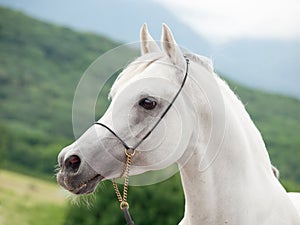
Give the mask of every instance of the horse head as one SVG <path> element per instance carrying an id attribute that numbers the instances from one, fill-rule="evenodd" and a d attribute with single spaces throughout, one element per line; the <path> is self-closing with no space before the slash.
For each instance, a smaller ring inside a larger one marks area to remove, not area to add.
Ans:
<path id="1" fill-rule="evenodd" d="M 61 186 L 76 194 L 84 194 L 93 192 L 97 185 L 102 180 L 114 179 L 122 175 L 126 158 L 123 150 L 127 148 L 134 148 L 135 152 L 130 170 L 130 175 L 137 175 L 152 170 L 159 170 L 167 167 L 181 160 L 193 134 L 191 128 L 196 120 L 193 114 L 191 99 L 188 92 L 190 83 L 183 85 L 188 75 L 188 62 L 177 45 L 169 28 L 163 24 L 162 39 L 162 51 L 148 32 L 146 25 L 141 28 L 141 56 L 128 65 L 120 74 L 112 86 L 110 94 L 111 103 L 104 115 L 77 140 L 72 144 L 66 147 L 60 152 L 58 159 L 60 170 L 56 178 Z"/>

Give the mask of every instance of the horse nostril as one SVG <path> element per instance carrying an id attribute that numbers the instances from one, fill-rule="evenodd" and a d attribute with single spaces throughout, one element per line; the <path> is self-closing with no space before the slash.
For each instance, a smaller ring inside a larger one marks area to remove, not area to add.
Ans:
<path id="1" fill-rule="evenodd" d="M 80 166 L 81 161 L 79 157 L 75 155 L 71 155 L 71 156 L 67 158 L 65 162 L 65 166 L 66 170 L 71 172 L 76 173 L 78 170 Z"/>

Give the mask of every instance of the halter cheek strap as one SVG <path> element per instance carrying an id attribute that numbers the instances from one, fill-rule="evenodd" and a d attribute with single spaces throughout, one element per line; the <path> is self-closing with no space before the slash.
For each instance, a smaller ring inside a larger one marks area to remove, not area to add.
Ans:
<path id="1" fill-rule="evenodd" d="M 187 78 L 189 65 L 189 59 L 185 57 L 186 61 L 186 70 L 184 78 L 179 89 L 174 97 L 168 106 L 164 111 L 158 120 L 153 126 L 144 136 L 137 144 L 132 147 L 129 147 L 123 139 L 119 136 L 110 128 L 104 124 L 99 122 L 95 122 L 95 124 L 99 125 L 105 128 L 112 134 L 121 142 L 125 149 L 125 151 L 126 161 L 125 166 L 120 176 L 121 178 L 125 173 L 125 178 L 123 190 L 123 197 L 121 194 L 119 190 L 116 182 L 114 178 L 113 181 L 113 185 L 118 199 L 120 203 L 120 207 L 123 212 L 124 212 L 124 216 L 127 223 L 127 225 L 134 225 L 134 223 L 131 217 L 128 208 L 129 210 L 129 205 L 127 201 L 127 194 L 129 182 L 129 171 L 131 163 L 131 160 L 135 153 L 135 151 L 142 142 L 149 137 L 149 136 L 158 125 L 165 116 L 170 109 L 180 93 L 183 88 Z"/>
<path id="2" fill-rule="evenodd" d="M 158 125 L 165 116 L 172 106 L 183 88 L 186 81 L 188 74 L 189 64 L 189 60 L 186 56 L 185 58 L 186 62 L 186 68 L 185 75 L 181 84 L 181 85 L 176 94 L 168 106 L 162 114 L 158 120 L 148 132 L 144 136 L 137 144 L 131 147 L 128 146 L 124 140 L 120 137 L 110 128 L 104 124 L 99 122 L 95 122 L 95 124 L 99 125 L 105 128 L 113 134 L 122 144 L 127 150 L 131 149 L 131 150 L 135 151 L 142 142 L 149 137 L 149 136 Z"/>

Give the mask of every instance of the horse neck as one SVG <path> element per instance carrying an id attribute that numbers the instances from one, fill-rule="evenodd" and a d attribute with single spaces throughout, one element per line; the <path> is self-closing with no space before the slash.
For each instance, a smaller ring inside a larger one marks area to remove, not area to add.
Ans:
<path id="1" fill-rule="evenodd" d="M 202 148 L 208 144 L 202 142 L 209 140 L 209 136 L 199 139 L 192 156 L 186 164 L 182 165 L 179 163 L 186 202 L 185 217 L 181 224 L 187 224 L 192 225 L 201 223 L 202 224 L 263 224 L 261 222 L 249 219 L 249 209 L 256 219 L 265 212 L 268 213 L 273 206 L 280 208 L 280 204 L 276 205 L 272 196 L 276 195 L 283 200 L 285 200 L 285 192 L 274 176 L 271 169 L 271 164 L 262 137 L 250 118 L 243 105 L 225 83 L 219 77 L 215 77 L 219 86 L 224 99 L 226 126 L 222 143 L 218 146 L 218 140 L 212 139 L 206 150 L 207 152 L 216 150 L 212 148 L 220 147 L 215 156 L 203 157 L 204 153 Z M 210 126 L 206 118 L 199 123 L 206 129 Z M 207 132 L 203 132 L 200 134 L 205 136 Z M 204 168 L 200 164 L 207 164 Z M 259 203 L 259 207 L 254 207 Z"/>

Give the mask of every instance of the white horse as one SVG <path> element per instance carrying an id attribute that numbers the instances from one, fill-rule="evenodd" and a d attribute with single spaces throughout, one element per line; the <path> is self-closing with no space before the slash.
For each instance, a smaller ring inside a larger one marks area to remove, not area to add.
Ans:
<path id="1" fill-rule="evenodd" d="M 92 193 L 100 181 L 119 177 L 123 172 L 125 160 L 124 145 L 136 147 L 129 175 L 141 174 L 151 170 L 160 170 L 177 162 L 180 171 L 185 197 L 185 213 L 180 225 L 219 225 L 223 224 L 240 225 L 300 225 L 300 198 L 298 193 L 288 194 L 273 174 L 272 166 L 264 143 L 260 133 L 252 121 L 241 102 L 230 89 L 227 84 L 214 73 L 211 63 L 206 58 L 189 53 L 184 55 L 177 45 L 169 28 L 163 24 L 162 43 L 162 51 L 152 38 L 145 24 L 141 30 L 141 42 L 142 56 L 130 64 L 119 76 L 112 88 L 110 94 L 112 101 L 107 111 L 98 122 L 101 126 L 96 124 L 91 127 L 76 141 L 62 150 L 58 158 L 60 170 L 57 176 L 58 182 L 66 189 L 76 194 Z M 161 120 L 160 116 L 167 111 Z"/>

